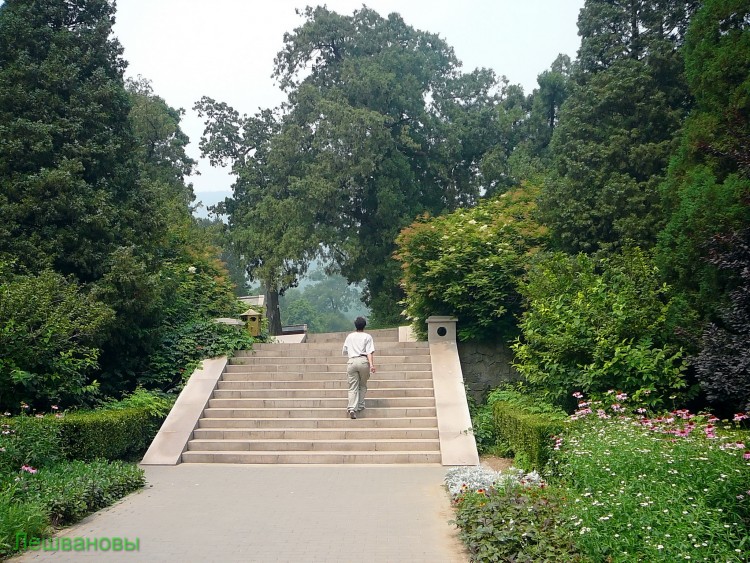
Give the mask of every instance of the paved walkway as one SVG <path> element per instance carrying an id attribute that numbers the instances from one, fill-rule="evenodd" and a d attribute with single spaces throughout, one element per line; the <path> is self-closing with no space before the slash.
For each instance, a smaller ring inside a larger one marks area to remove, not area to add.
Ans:
<path id="1" fill-rule="evenodd" d="M 184 464 L 173 467 L 146 466 L 147 488 L 61 532 L 58 537 L 94 539 L 120 537 L 139 541 L 139 552 L 29 552 L 11 560 L 15 562 L 45 561 L 254 562 L 353 562 L 465 563 L 468 559 L 450 521 L 453 516 L 447 493 L 442 486 L 446 468 L 435 465 L 381 466 L 371 465 L 235 465 Z"/>

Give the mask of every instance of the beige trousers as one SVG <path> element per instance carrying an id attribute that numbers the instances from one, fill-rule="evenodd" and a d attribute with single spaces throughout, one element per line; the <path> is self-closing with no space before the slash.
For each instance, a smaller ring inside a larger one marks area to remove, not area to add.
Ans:
<path id="1" fill-rule="evenodd" d="M 347 411 L 359 411 L 364 409 L 365 398 L 367 391 L 367 385 L 370 375 L 370 366 L 367 357 L 362 356 L 349 359 L 347 366 L 348 390 L 348 402 Z"/>

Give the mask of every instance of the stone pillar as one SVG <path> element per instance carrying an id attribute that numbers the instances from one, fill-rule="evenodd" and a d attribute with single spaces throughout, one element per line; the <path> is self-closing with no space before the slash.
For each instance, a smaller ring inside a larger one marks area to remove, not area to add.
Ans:
<path id="1" fill-rule="evenodd" d="M 428 340 L 431 360 L 442 463 L 444 465 L 479 465 L 479 460 L 470 417 L 456 341 L 456 318 L 444 316 L 432 316 L 427 319 L 428 329 Z"/>

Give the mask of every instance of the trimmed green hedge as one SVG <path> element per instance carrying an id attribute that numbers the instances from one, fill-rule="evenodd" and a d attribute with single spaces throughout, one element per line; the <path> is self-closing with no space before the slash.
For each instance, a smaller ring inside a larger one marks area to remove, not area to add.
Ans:
<path id="1" fill-rule="evenodd" d="M 142 457 L 165 417 L 142 407 L 128 408 L 67 413 L 59 418 L 49 415 L 40 418 L 24 415 L 16 417 L 1 418 L 4 434 L 0 435 L 0 447 L 4 448 L 0 463 L 0 473 L 15 472 L 25 463 L 36 468 L 54 464 L 64 459 L 88 461 L 96 459 L 112 460 L 135 460 Z"/>
<path id="2" fill-rule="evenodd" d="M 549 458 L 553 444 L 552 437 L 560 433 L 563 428 L 563 420 L 559 415 L 544 413 L 531 413 L 516 404 L 504 401 L 497 401 L 493 406 L 493 413 L 496 427 L 500 435 L 511 447 L 515 455 L 515 464 L 522 469 L 531 470 L 542 470 Z"/>
<path id="3" fill-rule="evenodd" d="M 75 412 L 58 419 L 61 427 L 61 446 L 66 458 L 72 460 L 92 460 L 96 459 L 119 460 L 127 460 L 134 459 L 144 453 L 157 430 L 159 423 L 146 409 L 133 408 L 120 410 L 102 410 L 87 412 Z"/>

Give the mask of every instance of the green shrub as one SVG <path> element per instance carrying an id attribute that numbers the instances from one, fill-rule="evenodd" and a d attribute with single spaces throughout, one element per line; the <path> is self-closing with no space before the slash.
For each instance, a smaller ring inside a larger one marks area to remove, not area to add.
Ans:
<path id="1" fill-rule="evenodd" d="M 531 413 L 524 407 L 511 402 L 497 400 L 492 407 L 496 426 L 500 435 L 509 445 L 515 455 L 515 465 L 523 469 L 543 470 L 550 456 L 552 447 L 552 437 L 562 432 L 563 426 L 564 414 L 558 412 L 550 413 Z"/>
<path id="2" fill-rule="evenodd" d="M 22 414 L 16 417 L 0 417 L 1 424 L 0 443 L 0 479 L 3 475 L 14 474 L 24 465 L 39 467 L 52 464 L 62 459 L 60 429 L 57 419 L 51 416 L 39 418 Z"/>
<path id="3" fill-rule="evenodd" d="M 146 436 L 146 447 L 151 442 L 156 435 L 161 425 L 168 415 L 177 399 L 177 395 L 155 391 L 149 391 L 139 387 L 132 393 L 117 401 L 111 401 L 101 406 L 99 410 L 107 411 L 110 410 L 142 410 L 149 414 L 149 419 L 144 429 Z"/>
<path id="4" fill-rule="evenodd" d="M 134 459 L 144 453 L 160 423 L 144 408 L 130 408 L 120 410 L 102 410 L 70 413 L 59 419 L 61 442 L 61 446 L 66 458 L 73 460 L 84 460 L 105 459 L 109 460 Z"/>
<path id="5" fill-rule="evenodd" d="M 255 339 L 246 331 L 208 319 L 187 322 L 173 327 L 166 331 L 157 351 L 151 355 L 147 372 L 139 377 L 138 384 L 147 388 L 173 392 L 181 390 L 188 377 L 203 359 L 232 354 L 236 350 L 252 348 Z"/>
<path id="6" fill-rule="evenodd" d="M 521 321 L 522 338 L 515 345 L 515 366 L 531 385 L 550 401 L 573 410 L 572 392 L 602 394 L 611 389 L 633 394 L 640 390 L 648 391 L 650 406 L 671 405 L 674 398 L 692 397 L 698 388 L 688 386 L 684 372 L 684 352 L 674 344 L 673 309 L 669 288 L 662 283 L 649 255 L 637 249 L 626 249 L 619 255 L 597 260 L 583 254 L 573 257 L 562 254 L 545 255 L 536 260 L 521 290 L 528 304 Z"/>
<path id="7" fill-rule="evenodd" d="M 85 293 L 76 281 L 47 270 L 37 275 L 13 275 L 8 265 L 0 261 L 0 366 L 0 409 L 18 413 L 21 401 L 44 410 L 53 404 L 76 405 L 90 397 L 97 390 L 92 378 L 98 365 L 100 334 L 113 317 L 112 311 L 93 297 L 91 293 Z"/>
<path id="8" fill-rule="evenodd" d="M 479 203 L 476 207 L 433 218 L 426 217 L 403 229 L 397 239 L 398 250 L 396 257 L 402 263 L 406 313 L 414 323 L 415 330 L 423 338 L 426 334 L 426 319 L 432 315 L 453 315 L 459 318 L 459 337 L 463 340 L 476 339 L 507 338 L 515 329 L 515 318 L 520 309 L 517 281 L 523 273 L 528 257 L 542 245 L 546 235 L 546 229 L 537 223 L 532 216 L 536 208 L 535 200 L 538 190 L 531 185 Z"/>

